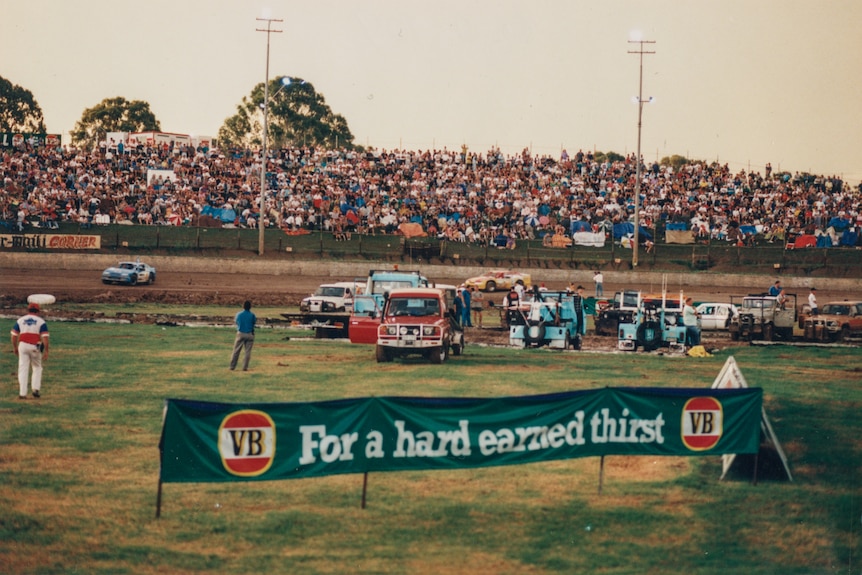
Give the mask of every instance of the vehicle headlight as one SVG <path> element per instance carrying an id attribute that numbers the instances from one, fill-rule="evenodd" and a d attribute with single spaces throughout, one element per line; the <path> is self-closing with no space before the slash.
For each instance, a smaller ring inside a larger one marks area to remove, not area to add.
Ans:
<path id="1" fill-rule="evenodd" d="M 430 326 L 424 326 L 423 329 L 423 334 L 426 336 L 432 336 L 439 335 L 439 328 L 436 326 L 428 325 Z"/>

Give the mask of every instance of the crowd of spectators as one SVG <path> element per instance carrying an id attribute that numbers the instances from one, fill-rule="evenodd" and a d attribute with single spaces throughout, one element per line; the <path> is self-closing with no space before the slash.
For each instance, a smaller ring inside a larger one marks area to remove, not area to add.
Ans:
<path id="1" fill-rule="evenodd" d="M 576 229 L 600 233 L 633 218 L 637 168 L 633 154 L 615 162 L 586 151 L 552 157 L 523 153 L 506 156 L 495 148 L 483 154 L 466 150 L 373 151 L 333 150 L 299 147 L 271 150 L 268 158 L 264 215 L 260 215 L 261 161 L 260 151 L 167 145 L 128 147 L 110 142 L 89 153 L 69 146 L 54 148 L 0 148 L 0 220 L 8 230 L 23 231 L 30 226 L 50 228 L 64 221 L 82 224 L 200 225 L 203 215 L 221 225 L 255 228 L 260 225 L 280 227 L 290 234 L 322 229 L 343 236 L 348 233 L 396 233 L 402 223 L 419 224 L 427 234 L 454 241 L 479 242 L 541 238 L 550 232 L 567 238 Z M 740 242 L 747 240 L 739 230 L 755 228 L 759 239 L 785 242 L 791 235 L 824 233 L 837 221 L 849 227 L 862 227 L 862 184 L 852 187 L 838 178 L 786 172 L 733 170 L 718 163 L 689 162 L 678 169 L 656 163 L 642 165 L 640 222 L 649 230 L 672 222 L 692 230 L 699 237 Z M 572 245 L 558 236 L 554 245 Z"/>

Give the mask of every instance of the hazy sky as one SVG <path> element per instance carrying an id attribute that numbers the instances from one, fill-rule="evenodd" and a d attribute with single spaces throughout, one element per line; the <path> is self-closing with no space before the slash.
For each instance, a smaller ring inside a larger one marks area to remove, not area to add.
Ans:
<path id="1" fill-rule="evenodd" d="M 633 152 L 637 147 L 638 55 L 628 54 L 633 31 L 639 31 L 655 54 L 643 56 L 643 97 L 655 100 L 643 108 L 642 151 L 647 160 L 678 154 L 761 171 L 768 161 L 776 169 L 841 175 L 854 183 L 862 178 L 862 0 L 475 0 L 327 0 L 313 2 L 238 0 L 0 0 L 0 76 L 31 91 L 41 106 L 49 132 L 67 135 L 84 111 L 109 96 L 149 102 L 164 131 L 214 136 L 245 95 L 265 78 L 266 38 L 256 17 L 282 18 L 271 38 L 270 76 L 291 75 L 310 81 L 335 113 L 343 115 L 359 144 L 388 149 L 460 148 L 463 143 L 481 153 L 496 145 L 509 154 L 530 146 L 534 153 L 559 156 L 561 149 Z"/>

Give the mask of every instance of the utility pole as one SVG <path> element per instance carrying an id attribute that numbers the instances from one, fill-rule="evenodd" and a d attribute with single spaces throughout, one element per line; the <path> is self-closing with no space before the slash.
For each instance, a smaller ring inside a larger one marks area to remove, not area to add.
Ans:
<path id="1" fill-rule="evenodd" d="M 267 36 L 265 86 L 263 118 L 262 156 L 261 179 L 261 190 L 260 195 L 258 224 L 259 232 L 259 255 L 264 255 L 265 210 L 267 158 L 268 114 L 268 103 L 269 98 L 268 93 L 269 71 L 270 41 L 271 33 L 281 33 L 283 30 L 273 30 L 271 27 L 273 22 L 284 22 L 280 19 L 264 18 L 258 18 L 255 20 L 266 22 L 266 29 L 257 28 L 256 31 L 261 32 L 266 32 Z"/>
<path id="2" fill-rule="evenodd" d="M 639 232 L 639 200 L 642 176 L 641 171 L 641 143 L 642 113 L 644 101 L 642 96 L 643 76 L 643 54 L 655 54 L 655 51 L 644 51 L 644 44 L 655 44 L 655 41 L 642 40 L 629 40 L 629 44 L 639 44 L 638 50 L 631 50 L 627 53 L 634 54 L 638 54 L 640 62 L 639 83 L 639 91 L 637 99 L 638 109 L 638 127 L 636 179 L 634 205 L 634 235 L 632 259 L 632 264 L 633 268 L 637 268 L 638 262 Z"/>

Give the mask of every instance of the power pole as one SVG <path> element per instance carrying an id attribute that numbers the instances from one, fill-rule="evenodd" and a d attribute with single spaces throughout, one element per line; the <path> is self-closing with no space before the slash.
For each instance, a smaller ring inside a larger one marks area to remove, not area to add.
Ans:
<path id="1" fill-rule="evenodd" d="M 264 254 L 265 211 L 267 156 L 268 116 L 268 106 L 269 102 L 268 89 L 269 73 L 270 39 L 271 33 L 281 33 L 283 30 L 273 30 L 271 27 L 273 22 L 284 22 L 280 19 L 264 18 L 258 18 L 255 20 L 266 22 L 267 28 L 265 29 L 257 28 L 256 31 L 267 33 L 265 88 L 263 118 L 262 161 L 261 174 L 261 190 L 260 194 L 258 226 L 259 230 L 259 256 Z"/>
<path id="2" fill-rule="evenodd" d="M 631 50 L 627 53 L 634 54 L 638 54 L 640 62 L 639 83 L 639 91 L 637 99 L 638 109 L 638 127 L 636 181 L 635 191 L 634 218 L 634 235 L 632 259 L 632 264 L 633 268 L 637 268 L 638 262 L 639 232 L 639 200 L 642 176 L 641 171 L 641 143 L 642 113 L 644 101 L 642 96 L 643 76 L 643 54 L 655 54 L 655 51 L 644 51 L 644 44 L 655 44 L 655 41 L 637 40 L 630 40 L 629 43 L 638 44 L 639 46 L 638 50 Z"/>

